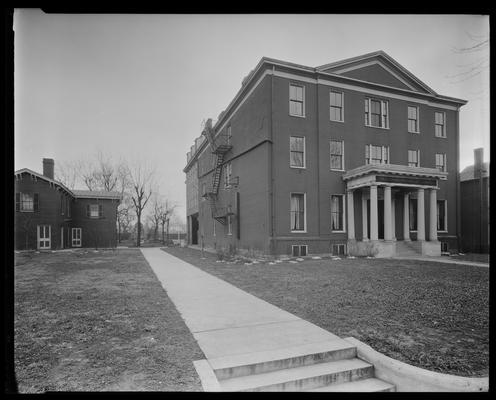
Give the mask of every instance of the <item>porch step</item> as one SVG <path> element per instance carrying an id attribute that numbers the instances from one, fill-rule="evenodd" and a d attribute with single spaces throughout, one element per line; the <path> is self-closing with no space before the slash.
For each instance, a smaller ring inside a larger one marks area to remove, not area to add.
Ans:
<path id="1" fill-rule="evenodd" d="M 307 344 L 299 346 L 255 353 L 234 355 L 209 360 L 209 363 L 218 379 L 223 380 L 250 375 L 266 373 L 274 371 L 346 359 L 351 359 L 356 357 L 356 347 L 341 339 Z"/>
<path id="2" fill-rule="evenodd" d="M 375 378 L 370 378 L 366 379 L 325 386 L 308 390 L 314 392 L 395 392 L 396 389 L 395 385 L 389 383 L 379 379 Z"/>
<path id="3" fill-rule="evenodd" d="M 421 255 L 421 250 L 416 242 L 412 242 L 398 241 L 396 243 L 396 256 L 404 257 Z"/>
<path id="4" fill-rule="evenodd" d="M 219 382 L 222 391 L 297 391 L 313 389 L 330 385 L 360 380 L 374 377 L 374 366 L 357 358 L 343 360 L 326 362 L 264 373 L 221 380 Z"/>

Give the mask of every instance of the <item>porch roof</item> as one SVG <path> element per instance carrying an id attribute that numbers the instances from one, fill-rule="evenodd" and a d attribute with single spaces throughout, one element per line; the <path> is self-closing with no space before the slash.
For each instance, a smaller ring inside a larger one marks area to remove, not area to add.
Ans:
<path id="1" fill-rule="evenodd" d="M 394 175 L 415 177 L 424 178 L 437 178 L 443 180 L 447 180 L 448 173 L 440 171 L 436 168 L 412 167 L 404 165 L 388 164 L 367 164 L 348 171 L 343 176 L 343 180 L 347 181 L 348 180 L 366 175 L 380 174 L 381 175 Z"/>

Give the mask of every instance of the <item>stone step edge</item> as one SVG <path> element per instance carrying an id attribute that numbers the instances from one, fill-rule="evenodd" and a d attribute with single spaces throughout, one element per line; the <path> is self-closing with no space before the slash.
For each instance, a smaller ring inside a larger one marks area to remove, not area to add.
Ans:
<path id="1" fill-rule="evenodd" d="M 329 385 L 307 390 L 310 392 L 395 392 L 395 385 L 380 379 L 373 377 L 375 378 L 370 378 L 357 380 L 343 383 Z"/>
<path id="2" fill-rule="evenodd" d="M 317 379 L 325 380 L 328 376 L 343 377 L 345 381 L 351 381 L 369 378 L 374 376 L 374 366 L 357 358 L 349 360 L 342 360 L 299 367 L 253 375 L 233 378 L 219 382 L 223 391 L 262 391 L 281 390 L 278 386 L 299 382 L 299 386 L 303 386 L 305 381 L 311 381 Z M 314 387 L 329 385 L 325 382 Z M 297 388 L 303 390 L 310 389 L 310 387 L 305 388 Z"/>
<path id="3" fill-rule="evenodd" d="M 207 360 L 219 380 L 227 379 L 232 377 L 249 375 L 263 373 L 281 369 L 291 368 L 330 361 L 355 358 L 356 356 L 356 347 L 341 339 L 320 342 L 310 343 L 304 345 L 281 348 L 273 350 L 239 354 L 211 359 Z M 297 365 L 280 365 L 283 364 L 289 364 L 293 361 L 296 361 Z M 252 372 L 258 366 L 260 366 L 257 372 Z"/>

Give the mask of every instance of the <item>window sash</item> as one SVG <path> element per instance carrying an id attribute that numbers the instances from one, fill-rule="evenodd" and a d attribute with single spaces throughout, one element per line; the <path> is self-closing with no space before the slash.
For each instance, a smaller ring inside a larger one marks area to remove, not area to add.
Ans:
<path id="1" fill-rule="evenodd" d="M 303 86 L 290 85 L 290 115 L 303 116 L 304 114 L 304 93 Z"/>
<path id="2" fill-rule="evenodd" d="M 343 205 L 344 195 L 331 195 L 331 231 L 344 231 L 344 220 Z"/>
<path id="3" fill-rule="evenodd" d="M 446 223 L 446 200 L 437 200 L 437 230 L 440 231 L 445 231 L 447 230 Z"/>
<path id="4" fill-rule="evenodd" d="M 366 145 L 366 164 L 389 164 L 389 146 L 384 146 Z"/>
<path id="5" fill-rule="evenodd" d="M 290 166 L 294 167 L 305 168 L 305 138 L 301 137 L 291 136 L 290 139 Z"/>
<path id="6" fill-rule="evenodd" d="M 365 125 L 373 127 L 388 128 L 388 102 L 384 100 L 369 99 L 365 99 Z"/>
<path id="7" fill-rule="evenodd" d="M 436 168 L 443 172 L 446 172 L 446 154 L 439 154 L 437 153 L 435 157 L 436 157 L 435 164 L 436 162 Z"/>
<path id="8" fill-rule="evenodd" d="M 343 93 L 341 92 L 337 92 L 331 91 L 330 94 L 330 120 L 335 121 L 343 121 Z"/>
<path id="9" fill-rule="evenodd" d="M 291 226 L 291 231 L 305 231 L 305 198 L 304 194 L 291 194 L 290 214 Z"/>
<path id="10" fill-rule="evenodd" d="M 408 150 L 408 166 L 413 167 L 418 167 L 419 165 L 419 151 L 417 150 Z"/>
<path id="11" fill-rule="evenodd" d="M 20 198 L 20 210 L 23 211 L 34 211 L 34 196 L 33 194 L 25 193 L 21 193 Z"/>
<path id="12" fill-rule="evenodd" d="M 440 112 L 435 112 L 435 136 L 438 137 L 444 137 L 446 136 L 445 131 L 445 114 Z"/>
<path id="13" fill-rule="evenodd" d="M 330 143 L 330 167 L 331 169 L 342 170 L 344 169 L 343 162 L 343 154 L 344 142 L 342 141 L 331 140 Z"/>

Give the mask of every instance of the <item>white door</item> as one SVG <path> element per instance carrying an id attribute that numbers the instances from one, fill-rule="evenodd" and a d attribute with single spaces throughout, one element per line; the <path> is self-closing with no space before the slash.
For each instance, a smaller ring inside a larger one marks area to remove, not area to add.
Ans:
<path id="1" fill-rule="evenodd" d="M 81 247 L 81 237 L 82 229 L 80 228 L 72 228 L 72 247 Z"/>
<path id="2" fill-rule="evenodd" d="M 51 247 L 51 226 L 49 225 L 39 225 L 37 231 L 38 235 L 38 249 L 50 249 Z"/>

